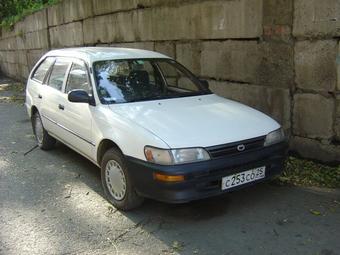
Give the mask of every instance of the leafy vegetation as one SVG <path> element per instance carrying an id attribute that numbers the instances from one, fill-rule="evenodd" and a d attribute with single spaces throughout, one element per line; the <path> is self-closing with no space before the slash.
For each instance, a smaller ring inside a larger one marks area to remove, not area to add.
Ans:
<path id="1" fill-rule="evenodd" d="M 20 103 L 18 104 L 24 103 L 24 93 L 25 87 L 22 83 L 18 82 L 14 82 L 16 83 L 6 83 L 0 84 L 0 102 L 13 102 Z"/>
<path id="2" fill-rule="evenodd" d="M 42 9 L 46 6 L 54 4 L 58 2 L 60 0 L 1 0 L 0 3 L 0 26 L 4 27 L 8 29 L 12 27 L 15 23 L 19 21 L 24 17 L 37 11 Z"/>
<path id="3" fill-rule="evenodd" d="M 285 184 L 307 186 L 312 186 L 334 188 L 340 188 L 340 165 L 333 167 L 322 164 L 316 163 L 312 161 L 308 160 L 298 159 L 294 157 L 289 157 L 286 163 L 286 167 L 280 178 L 277 179 L 280 184 Z"/>

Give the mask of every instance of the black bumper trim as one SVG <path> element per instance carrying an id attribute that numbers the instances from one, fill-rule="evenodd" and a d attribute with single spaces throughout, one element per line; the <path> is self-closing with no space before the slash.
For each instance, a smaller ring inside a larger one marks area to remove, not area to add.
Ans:
<path id="1" fill-rule="evenodd" d="M 154 164 L 138 159 L 132 157 L 126 156 L 127 164 L 129 172 L 137 192 L 141 195 L 150 198 L 171 203 L 181 203 L 208 197 L 218 195 L 248 186 L 264 181 L 278 175 L 282 172 L 287 152 L 287 142 L 283 142 L 278 144 L 262 148 L 259 150 L 232 156 L 225 157 L 202 162 L 168 166 Z M 221 186 L 222 177 L 230 175 L 239 172 L 255 168 L 261 166 L 266 166 L 266 178 L 222 191 Z M 155 172 L 171 175 L 185 175 L 185 181 L 176 183 L 166 183 L 155 180 L 153 176 Z"/>

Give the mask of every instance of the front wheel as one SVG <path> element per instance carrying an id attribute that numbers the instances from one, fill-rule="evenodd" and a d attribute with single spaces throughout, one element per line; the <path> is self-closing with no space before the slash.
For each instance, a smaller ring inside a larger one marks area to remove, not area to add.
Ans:
<path id="1" fill-rule="evenodd" d="M 104 155 L 101 165 L 101 178 L 102 184 L 107 200 L 111 203 L 118 209 L 125 211 L 133 209 L 141 205 L 144 199 L 137 194 L 135 190 L 126 166 L 124 162 L 124 157 L 120 151 L 112 148 L 107 151 Z"/>
<path id="2" fill-rule="evenodd" d="M 34 134 L 39 147 L 44 150 L 49 150 L 53 148 L 56 142 L 56 140 L 48 134 L 48 133 L 44 128 L 41 119 L 40 114 L 37 112 L 33 114 L 32 119 L 32 125 Z"/>

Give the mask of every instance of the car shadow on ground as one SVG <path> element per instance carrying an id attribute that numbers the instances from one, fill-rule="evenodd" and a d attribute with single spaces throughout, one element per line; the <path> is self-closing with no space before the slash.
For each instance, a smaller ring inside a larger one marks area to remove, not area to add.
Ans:
<path id="1" fill-rule="evenodd" d="M 198 200 L 180 204 L 171 204 L 149 199 L 145 199 L 143 205 L 135 210 L 128 212 L 121 212 L 127 216 L 136 217 L 136 222 L 139 222 L 138 215 L 149 214 L 155 214 L 159 215 L 159 213 L 169 217 L 180 217 L 184 220 L 210 220 L 216 217 L 221 217 L 227 214 L 230 201 L 230 197 L 235 195 L 238 196 L 243 195 L 242 200 L 245 202 L 256 203 L 256 199 L 263 200 L 263 194 L 259 195 L 268 185 L 268 183 L 261 183 L 256 186 L 248 187 L 243 190 L 228 193 L 214 197 Z M 78 171 L 74 169 L 69 170 L 75 173 L 78 174 L 86 173 L 87 178 L 83 178 L 82 181 L 90 188 L 105 199 L 104 193 L 101 187 L 100 169 L 91 162 L 62 143 L 58 142 L 56 148 L 50 153 L 57 153 L 59 157 L 63 157 L 76 163 L 82 171 Z M 270 183 L 271 186 L 280 187 L 272 183 Z M 238 206 L 244 205 L 248 203 L 243 203 Z"/>
<path id="2" fill-rule="evenodd" d="M 218 238 L 219 235 L 225 236 L 228 232 L 232 235 L 236 231 L 244 235 L 250 230 L 247 227 L 256 226 L 263 224 L 273 224 L 274 228 L 281 224 L 286 224 L 284 217 L 279 216 L 274 220 L 261 216 L 256 218 L 256 212 L 261 213 L 265 210 L 280 211 L 282 206 L 277 199 L 278 192 L 282 198 L 287 196 L 284 194 L 290 191 L 273 184 L 263 183 L 237 191 L 214 197 L 190 202 L 183 204 L 169 204 L 149 199 L 146 199 L 142 206 L 132 211 L 124 212 L 117 212 L 133 222 L 133 226 L 128 226 L 112 238 L 118 243 L 122 244 L 128 240 L 134 240 L 140 231 L 145 232 L 164 243 L 169 247 L 168 251 L 173 252 L 185 253 L 193 254 L 185 250 L 190 246 L 191 252 L 197 248 L 201 251 L 204 251 L 204 241 L 207 237 L 206 229 L 214 230 L 209 234 L 214 238 Z M 65 159 L 72 160 L 79 166 L 78 170 L 69 170 L 79 174 L 87 176 L 81 179 L 87 186 L 105 199 L 101 186 L 100 174 L 100 170 L 89 161 L 84 158 L 64 145 L 58 144 L 57 148 L 52 152 Z M 211 254 L 221 254 L 226 251 L 223 242 L 217 240 L 218 245 L 211 250 Z M 211 240 L 206 251 L 212 248 L 215 241 Z M 269 236 L 277 236 L 276 232 L 271 230 Z M 259 207 L 265 206 L 267 207 L 258 211 Z M 240 223 L 240 228 L 236 225 Z"/>

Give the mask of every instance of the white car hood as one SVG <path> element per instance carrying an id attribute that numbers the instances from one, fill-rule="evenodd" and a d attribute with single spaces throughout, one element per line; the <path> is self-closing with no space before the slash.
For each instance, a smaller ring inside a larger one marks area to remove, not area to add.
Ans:
<path id="1" fill-rule="evenodd" d="M 134 122 L 148 130 L 160 138 L 171 148 L 196 147 L 205 147 L 234 142 L 261 136 L 265 135 L 274 130 L 278 129 L 281 126 L 275 121 L 266 115 L 254 109 L 234 101 L 223 98 L 213 94 L 208 95 L 188 97 L 161 100 L 137 102 L 121 104 L 114 104 L 110 105 L 111 110 L 123 117 L 128 119 Z"/>

